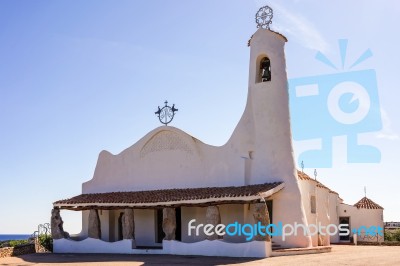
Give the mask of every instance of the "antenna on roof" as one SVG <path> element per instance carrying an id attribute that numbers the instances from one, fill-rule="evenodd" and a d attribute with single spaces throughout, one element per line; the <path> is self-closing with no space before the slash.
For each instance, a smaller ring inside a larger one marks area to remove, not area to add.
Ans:
<path id="1" fill-rule="evenodd" d="M 302 174 L 303 173 L 305 172 L 303 171 L 304 169 L 304 161 L 301 161 Z"/>
<path id="2" fill-rule="evenodd" d="M 366 186 L 364 186 L 364 192 L 366 198 Z"/>
<path id="3" fill-rule="evenodd" d="M 318 170 L 314 169 L 314 175 L 316 181 L 317 179 L 317 171 Z"/>

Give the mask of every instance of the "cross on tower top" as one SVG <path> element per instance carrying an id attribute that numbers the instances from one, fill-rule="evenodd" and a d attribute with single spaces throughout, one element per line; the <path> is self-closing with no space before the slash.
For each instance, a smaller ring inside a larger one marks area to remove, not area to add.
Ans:
<path id="1" fill-rule="evenodd" d="M 255 18 L 257 26 L 257 28 L 260 28 L 269 29 L 272 22 L 273 15 L 273 11 L 268 5 L 261 7 L 256 14 Z"/>

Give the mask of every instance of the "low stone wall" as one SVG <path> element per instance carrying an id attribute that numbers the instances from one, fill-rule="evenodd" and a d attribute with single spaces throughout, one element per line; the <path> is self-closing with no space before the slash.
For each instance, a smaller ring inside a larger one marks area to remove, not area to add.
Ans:
<path id="1" fill-rule="evenodd" d="M 392 241 L 376 242 L 369 242 L 359 241 L 358 240 L 357 245 L 361 245 L 378 246 L 400 246 L 400 241 Z"/>
<path id="2" fill-rule="evenodd" d="M 41 245 L 37 238 L 36 237 L 34 244 L 34 248 L 36 253 L 50 253 L 52 252 L 48 250 L 43 246 Z"/>
<path id="3" fill-rule="evenodd" d="M 35 253 L 35 245 L 33 244 L 25 244 L 27 245 L 23 245 L 16 247 L 10 247 L 0 248 L 0 258 L 6 257 L 17 256 L 26 254 Z"/>
<path id="4" fill-rule="evenodd" d="M 3 248 L 0 248 L 0 258 L 7 257 L 8 257 L 12 256 L 14 248 L 12 247 L 7 247 Z"/>

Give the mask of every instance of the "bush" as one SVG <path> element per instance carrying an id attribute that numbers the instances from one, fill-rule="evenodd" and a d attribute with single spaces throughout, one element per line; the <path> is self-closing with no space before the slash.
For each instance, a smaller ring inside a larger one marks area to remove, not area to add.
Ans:
<path id="1" fill-rule="evenodd" d="M 385 241 L 400 241 L 400 230 L 393 231 L 389 231 L 387 229 L 385 232 Z"/>
<path id="2" fill-rule="evenodd" d="M 27 240 L 12 240 L 8 242 L 9 246 L 11 247 L 15 247 L 23 245 L 29 244 L 29 241 Z"/>
<path id="3" fill-rule="evenodd" d="M 394 241 L 393 238 L 393 233 L 387 230 L 386 229 L 384 236 L 384 240 L 387 241 Z"/>
<path id="4" fill-rule="evenodd" d="M 50 235 L 42 234 L 43 235 L 39 235 L 38 240 L 40 245 L 41 245 L 48 250 L 52 252 L 53 250 L 53 240 L 51 236 Z"/>

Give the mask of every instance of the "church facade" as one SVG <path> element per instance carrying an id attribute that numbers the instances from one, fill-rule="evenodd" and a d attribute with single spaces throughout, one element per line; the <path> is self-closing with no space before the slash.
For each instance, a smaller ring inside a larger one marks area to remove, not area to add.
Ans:
<path id="1" fill-rule="evenodd" d="M 250 53 L 248 95 L 246 107 L 242 116 L 232 135 L 225 145 L 218 147 L 208 145 L 177 128 L 162 126 L 153 130 L 129 148 L 116 155 L 103 150 L 99 156 L 93 178 L 82 185 L 82 194 L 71 198 L 54 202 L 52 214 L 52 233 L 54 240 L 54 252 L 65 253 L 179 254 L 186 255 L 234 256 L 243 257 L 269 257 L 275 248 L 308 248 L 329 245 L 334 242 L 350 241 L 352 232 L 345 237 L 340 236 L 339 231 L 331 235 L 305 233 L 286 235 L 284 239 L 277 234 L 277 228 L 269 227 L 270 234 L 247 235 L 234 230 L 224 234 L 210 234 L 210 228 L 217 230 L 218 225 L 257 225 L 266 227 L 271 224 L 293 225 L 300 224 L 307 228 L 312 224 L 324 225 L 345 223 L 350 231 L 361 226 L 383 226 L 383 208 L 367 198 L 356 206 L 345 205 L 337 193 L 300 171 L 296 169 L 293 155 L 286 67 L 284 48 L 287 39 L 282 35 L 269 29 L 269 23 L 260 25 L 249 41 Z M 60 210 L 82 211 L 82 232 L 76 236 L 69 236 L 63 231 Z M 268 13 L 268 8 L 259 10 Z M 204 225 L 211 224 L 207 230 Z"/>

